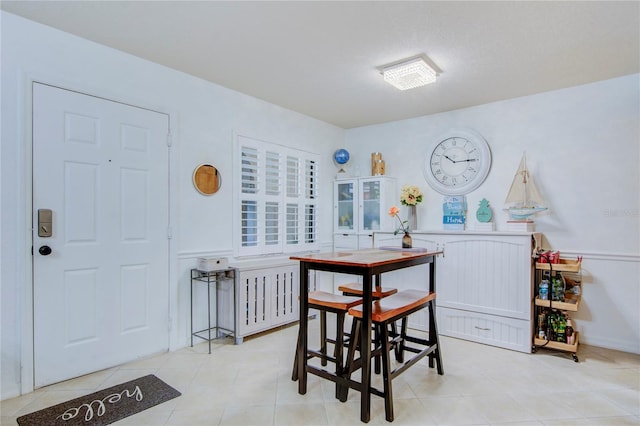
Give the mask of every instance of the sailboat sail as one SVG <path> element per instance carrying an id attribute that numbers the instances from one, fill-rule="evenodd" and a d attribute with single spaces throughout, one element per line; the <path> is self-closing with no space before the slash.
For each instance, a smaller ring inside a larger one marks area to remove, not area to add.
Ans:
<path id="1" fill-rule="evenodd" d="M 506 199 L 504 208 L 510 213 L 512 219 L 519 220 L 526 220 L 532 215 L 536 213 L 547 209 L 543 198 L 536 186 L 531 175 L 528 170 L 526 164 L 526 155 L 523 155 L 519 166 L 514 178 Z"/>

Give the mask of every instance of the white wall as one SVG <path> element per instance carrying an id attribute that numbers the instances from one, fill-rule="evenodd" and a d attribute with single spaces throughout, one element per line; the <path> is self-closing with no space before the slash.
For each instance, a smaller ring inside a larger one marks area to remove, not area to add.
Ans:
<path id="1" fill-rule="evenodd" d="M 35 80 L 169 113 L 173 135 L 172 162 L 172 221 L 174 237 L 171 250 L 172 348 L 184 346 L 188 341 L 189 309 L 188 272 L 199 255 L 230 255 L 232 251 L 231 206 L 232 147 L 234 132 L 319 153 L 322 159 L 319 169 L 322 197 L 319 228 L 319 240 L 328 247 L 331 243 L 332 180 L 335 173 L 331 153 L 344 144 L 344 130 L 328 124 L 123 53 L 2 12 L 2 151 L 2 206 L 1 210 L 2 254 L 1 398 L 5 399 L 30 389 L 31 383 L 21 383 L 21 368 L 28 372 L 33 366 L 29 362 L 31 315 L 30 307 L 31 285 L 30 259 L 31 241 L 30 167 L 31 81 Z M 207 161 L 220 169 L 223 183 L 221 191 L 210 197 L 202 196 L 193 189 L 191 178 L 194 166 Z M 29 374 L 22 374 L 26 382 Z"/>
<path id="2" fill-rule="evenodd" d="M 490 201 L 498 230 L 506 230 L 507 214 L 501 209 L 522 155 L 526 151 L 528 165 L 542 194 L 547 199 L 550 209 L 535 218 L 536 229 L 546 237 L 546 247 L 559 250 L 569 257 L 583 255 L 584 304 L 575 317 L 583 342 L 640 354 L 640 76 L 636 74 L 597 83 L 408 120 L 347 130 L 346 144 L 355 163 L 351 166 L 364 174 L 369 174 L 371 153 L 377 151 L 383 154 L 388 175 L 397 177 L 399 185 L 410 183 L 420 186 L 425 191 L 425 201 L 418 207 L 418 227 L 422 230 L 441 230 L 443 196 L 429 188 L 422 173 L 424 159 L 430 145 L 449 128 L 464 127 L 475 129 L 489 142 L 493 157 L 492 167 L 485 183 L 468 196 L 468 216 L 471 227 L 475 221 L 475 213 L 482 197 Z"/>

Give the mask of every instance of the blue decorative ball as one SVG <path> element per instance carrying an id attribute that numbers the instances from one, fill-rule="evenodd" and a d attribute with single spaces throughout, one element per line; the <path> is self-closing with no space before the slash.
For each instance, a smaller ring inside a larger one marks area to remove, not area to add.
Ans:
<path id="1" fill-rule="evenodd" d="M 339 149 L 335 151 L 334 155 L 334 159 L 336 163 L 342 165 L 346 164 L 349 160 L 350 159 L 350 155 L 348 151 L 344 149 Z"/>

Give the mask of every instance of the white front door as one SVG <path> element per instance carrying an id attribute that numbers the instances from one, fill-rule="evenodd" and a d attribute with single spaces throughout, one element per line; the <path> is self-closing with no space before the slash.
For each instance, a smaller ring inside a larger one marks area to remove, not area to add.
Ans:
<path id="1" fill-rule="evenodd" d="M 113 366 L 147 355 L 168 350 L 169 343 L 168 212 L 168 115 L 42 84 L 33 83 L 33 207 L 34 385 L 39 387 Z"/>

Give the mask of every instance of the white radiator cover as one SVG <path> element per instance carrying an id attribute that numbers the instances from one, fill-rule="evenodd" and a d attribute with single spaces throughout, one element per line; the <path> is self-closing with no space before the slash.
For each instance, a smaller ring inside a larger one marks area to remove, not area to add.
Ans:
<path id="1" fill-rule="evenodd" d="M 299 305 L 298 301 L 299 287 L 298 277 L 299 273 L 297 262 L 271 265 L 251 266 L 238 266 L 239 272 L 236 313 L 238 320 L 238 338 L 242 339 L 247 336 L 298 320 Z"/>

